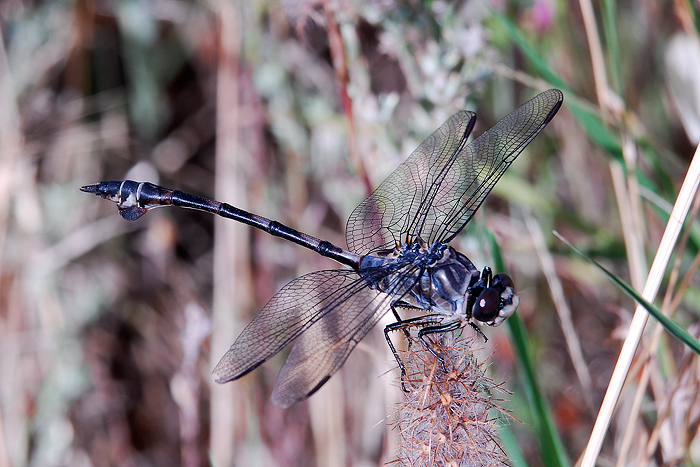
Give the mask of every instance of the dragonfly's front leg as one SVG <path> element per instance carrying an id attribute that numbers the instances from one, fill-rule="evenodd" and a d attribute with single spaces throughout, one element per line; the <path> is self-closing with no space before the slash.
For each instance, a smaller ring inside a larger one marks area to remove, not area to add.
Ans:
<path id="1" fill-rule="evenodd" d="M 440 363 L 444 372 L 447 373 L 444 357 L 439 354 L 424 338 L 427 334 L 440 333 L 456 330 L 462 327 L 461 322 L 457 321 L 452 323 L 443 325 L 429 326 L 420 329 L 418 333 L 418 337 L 421 342 Z"/>
<path id="2" fill-rule="evenodd" d="M 488 338 L 476 324 L 472 322 L 468 322 L 471 326 L 476 332 L 478 334 L 484 338 L 484 343 L 488 342 Z"/>

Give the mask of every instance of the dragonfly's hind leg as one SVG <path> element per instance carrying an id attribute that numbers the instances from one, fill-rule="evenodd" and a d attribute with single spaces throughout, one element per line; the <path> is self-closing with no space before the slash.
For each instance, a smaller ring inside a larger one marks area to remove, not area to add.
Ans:
<path id="1" fill-rule="evenodd" d="M 406 369 L 404 364 L 394 346 L 389 336 L 389 332 L 393 331 L 397 329 L 403 329 L 406 334 L 409 332 L 405 329 L 405 323 L 401 321 L 386 326 L 384 329 L 384 333 L 386 341 L 389 346 L 392 353 L 397 362 L 400 369 L 401 375 L 401 387 L 404 392 L 408 393 L 409 391 L 406 389 L 405 384 Z"/>
<path id="2" fill-rule="evenodd" d="M 440 328 L 445 328 L 447 331 L 452 329 L 445 326 L 429 326 L 440 322 L 445 317 L 441 315 L 426 315 L 406 320 L 398 320 L 397 322 L 387 325 L 384 329 L 385 338 L 396 360 L 401 372 L 401 387 L 404 392 L 411 392 L 406 389 L 405 383 L 406 373 L 406 368 L 395 347 L 389 336 L 389 332 L 395 331 L 401 329 L 406 336 L 410 338 L 409 327 L 422 327 L 418 334 L 419 338 L 424 346 L 441 361 L 444 370 L 444 361 L 430 345 L 423 339 L 422 334 L 425 329 L 438 329 L 431 332 L 439 332 Z M 459 327 L 458 322 L 454 330 Z M 392 310 L 394 309 L 392 304 Z"/>

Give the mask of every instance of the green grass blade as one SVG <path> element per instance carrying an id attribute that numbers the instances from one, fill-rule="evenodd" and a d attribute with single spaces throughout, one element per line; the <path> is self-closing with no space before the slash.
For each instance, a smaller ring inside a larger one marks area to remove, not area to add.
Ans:
<path id="1" fill-rule="evenodd" d="M 688 10 L 693 20 L 693 23 L 695 27 L 696 32 L 700 35 L 700 18 L 698 14 L 696 3 L 696 2 L 689 0 L 687 2 L 688 6 Z"/>
<path id="2" fill-rule="evenodd" d="M 624 94 L 623 81 L 620 66 L 623 62 L 620 56 L 620 51 L 617 30 L 617 21 L 615 8 L 618 3 L 613 0 L 603 0 L 602 19 L 607 47 L 608 55 L 608 64 L 611 76 L 613 87 L 617 93 Z"/>
<path id="3" fill-rule="evenodd" d="M 536 74 L 540 76 L 556 87 L 564 91 L 569 89 L 566 81 L 553 71 L 539 52 L 528 40 L 524 33 L 506 16 L 498 12 L 494 12 L 493 18 L 498 22 L 498 26 L 507 33 L 511 40 L 523 53 L 528 62 Z"/>
<path id="4" fill-rule="evenodd" d="M 660 322 L 668 332 L 690 347 L 696 354 L 700 355 L 700 342 L 696 339 L 677 323 L 663 314 L 659 308 L 645 300 L 637 291 L 624 281 L 614 274 L 609 271 L 590 256 L 573 245 L 557 232 L 553 232 L 557 237 L 571 248 L 577 253 L 604 273 L 607 277 L 628 295 L 641 305 L 656 319 Z"/>
<path id="5" fill-rule="evenodd" d="M 545 465 L 566 467 L 570 465 L 566 452 L 553 418 L 552 412 L 544 396 L 536 377 L 535 365 L 525 327 L 517 312 L 507 320 L 512 335 L 512 339 L 523 370 L 525 383 L 532 409 L 533 419 L 537 421 L 537 429 L 542 459 Z M 496 271 L 506 271 L 500 248 L 492 234 L 488 231 L 486 234 L 491 248 L 494 260 L 494 267 Z"/>
<path id="6" fill-rule="evenodd" d="M 614 135 L 600 117 L 582 105 L 580 100 L 576 99 L 566 83 L 560 76 L 551 69 L 544 58 L 530 42 L 520 29 L 506 16 L 495 12 L 494 17 L 501 29 L 506 32 L 511 40 L 522 52 L 535 74 L 546 80 L 551 84 L 560 89 L 566 94 L 565 104 L 584 129 L 591 140 L 602 148 L 606 149 L 612 157 L 624 164 L 619 138 Z"/>
<path id="7" fill-rule="evenodd" d="M 510 428 L 510 422 L 506 415 L 500 414 L 500 426 L 499 437 L 501 442 L 501 446 L 507 455 L 510 466 L 526 467 L 529 465 L 526 460 Z"/>

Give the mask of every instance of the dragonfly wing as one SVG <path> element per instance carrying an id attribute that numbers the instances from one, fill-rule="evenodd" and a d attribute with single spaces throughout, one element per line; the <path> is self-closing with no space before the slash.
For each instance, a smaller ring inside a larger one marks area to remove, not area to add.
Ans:
<path id="1" fill-rule="evenodd" d="M 297 339 L 283 367 L 278 376 L 273 394 L 273 401 L 279 406 L 288 407 L 308 397 L 316 391 L 334 374 L 342 367 L 351 352 L 360 341 L 390 309 L 391 297 L 365 286 L 350 297 L 331 313 L 326 314 L 323 319 L 318 320 Z"/>
<path id="2" fill-rule="evenodd" d="M 458 112 L 435 132 L 364 201 L 353 211 L 348 222 L 346 237 L 349 248 L 359 254 L 395 246 L 397 241 L 401 243 L 420 237 L 429 244 L 438 241 L 449 242 L 471 218 L 501 176 L 520 153 L 556 114 L 563 100 L 562 91 L 551 89 L 536 96 L 503 119 L 468 145 L 466 139 L 474 124 L 475 116 L 472 112 Z"/>
<path id="3" fill-rule="evenodd" d="M 348 354 L 356 343 L 339 342 L 338 340 L 355 338 L 359 341 L 371 327 L 389 308 L 389 299 L 383 294 L 367 287 L 365 280 L 352 270 L 323 270 L 302 276 L 285 285 L 266 305 L 242 332 L 215 368 L 213 372 L 217 382 L 222 383 L 237 379 L 251 371 L 276 354 L 300 335 L 311 337 L 297 340 L 303 343 L 297 351 L 293 350 L 292 355 L 298 355 L 302 348 L 307 354 L 306 359 L 315 360 L 318 367 L 323 369 L 325 380 L 335 373 L 347 358 L 347 354 L 338 354 L 329 361 L 329 356 L 324 354 L 329 347 L 346 345 Z M 315 376 L 305 379 L 307 386 L 297 382 L 286 391 L 286 400 L 302 399 L 321 386 Z M 345 326 L 360 326 L 360 328 L 341 329 Z M 291 364 L 289 359 L 285 368 Z"/>
<path id="4" fill-rule="evenodd" d="M 398 243 L 405 243 L 406 235 L 415 219 L 421 215 L 421 211 L 425 211 L 426 201 L 431 196 L 430 191 L 434 187 L 444 168 L 449 165 L 458 151 L 463 148 L 476 120 L 476 113 L 468 111 L 461 111 L 454 115 L 429 136 L 403 163 L 378 186 L 376 190 L 351 213 L 346 228 L 346 241 L 349 249 L 359 254 L 366 254 L 378 250 L 393 248 Z"/>
<path id="5" fill-rule="evenodd" d="M 429 244 L 437 240 L 447 243 L 453 239 L 469 221 L 506 170 L 525 148 L 545 127 L 557 113 L 563 101 L 563 94 L 558 89 L 551 89 L 538 95 L 515 110 L 477 138 L 460 152 L 436 192 L 435 197 L 428 202 L 425 209 L 432 211 L 426 218 L 437 219 L 437 222 L 428 222 L 417 227 L 426 229 L 419 233 Z"/>

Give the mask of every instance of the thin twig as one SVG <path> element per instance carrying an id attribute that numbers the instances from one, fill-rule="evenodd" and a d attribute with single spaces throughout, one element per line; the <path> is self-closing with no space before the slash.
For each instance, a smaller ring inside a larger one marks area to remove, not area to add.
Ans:
<path id="1" fill-rule="evenodd" d="M 592 4 L 589 0 L 580 0 L 579 2 L 583 17 L 587 40 L 589 47 L 597 95 L 599 104 L 607 114 L 608 107 L 608 87 L 607 76 L 603 54 Z"/>
<path id="2" fill-rule="evenodd" d="M 572 320 L 571 311 L 565 296 L 561 282 L 557 273 L 553 258 L 546 245 L 545 239 L 539 226 L 532 216 L 527 216 L 525 220 L 529 230 L 542 267 L 543 273 L 547 281 L 555 308 L 559 316 L 562 330 L 576 373 L 583 388 L 583 393 L 589 406 L 593 406 L 590 396 L 592 393 L 592 383 L 577 334 Z"/>

